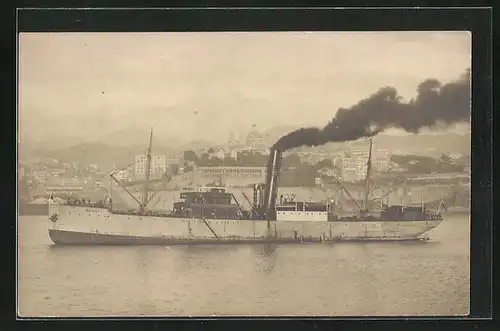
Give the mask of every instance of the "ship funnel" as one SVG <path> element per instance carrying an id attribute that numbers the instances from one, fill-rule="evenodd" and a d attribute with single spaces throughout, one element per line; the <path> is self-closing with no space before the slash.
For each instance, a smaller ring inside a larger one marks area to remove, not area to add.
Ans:
<path id="1" fill-rule="evenodd" d="M 275 209 L 278 189 L 278 183 L 280 171 L 281 170 L 282 154 L 279 150 L 274 147 L 270 149 L 270 155 L 267 166 L 266 177 L 264 208 L 266 217 L 266 220 L 276 220 L 276 213 Z"/>

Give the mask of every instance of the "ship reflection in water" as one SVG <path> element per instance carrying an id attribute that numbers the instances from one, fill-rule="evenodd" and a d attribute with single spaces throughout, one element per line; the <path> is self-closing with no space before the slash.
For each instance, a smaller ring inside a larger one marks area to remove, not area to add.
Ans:
<path id="1" fill-rule="evenodd" d="M 260 270 L 266 274 L 269 274 L 273 272 L 276 266 L 277 262 L 278 254 L 276 251 L 278 245 L 274 243 L 264 244 L 263 247 L 254 247 L 255 259 L 258 267 L 257 270 Z"/>
<path id="2" fill-rule="evenodd" d="M 22 316 L 57 316 L 216 315 L 323 315 L 332 316 L 375 315 L 430 315 L 467 314 L 469 298 L 469 222 L 467 214 L 457 214 L 446 219 L 441 226 L 432 230 L 431 240 L 417 244 L 400 242 L 311 244 L 267 245 L 157 246 L 53 246 L 46 232 L 46 220 L 42 217 L 21 217 L 19 223 L 19 311 Z"/>

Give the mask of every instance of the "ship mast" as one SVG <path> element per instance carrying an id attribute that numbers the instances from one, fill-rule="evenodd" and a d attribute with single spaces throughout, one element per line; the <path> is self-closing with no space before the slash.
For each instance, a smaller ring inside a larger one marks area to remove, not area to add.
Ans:
<path id="1" fill-rule="evenodd" d="M 369 155 L 367 163 L 367 169 L 365 183 L 365 194 L 363 204 L 363 209 L 362 213 L 365 217 L 368 212 L 368 198 L 370 189 L 371 173 L 371 168 L 372 148 L 372 138 L 370 138 L 370 144 Z"/>
<path id="2" fill-rule="evenodd" d="M 146 167 L 145 178 L 143 195 L 142 202 L 140 206 L 140 215 L 142 215 L 146 206 L 149 201 L 149 196 L 148 198 L 149 190 L 149 182 L 150 176 L 151 158 L 152 142 L 153 134 L 153 130 L 151 129 L 149 145 L 147 152 Z"/>

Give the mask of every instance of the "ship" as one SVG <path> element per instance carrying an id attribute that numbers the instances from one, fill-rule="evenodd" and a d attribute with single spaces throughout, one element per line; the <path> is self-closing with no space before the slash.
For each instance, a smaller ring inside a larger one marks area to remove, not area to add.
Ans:
<path id="1" fill-rule="evenodd" d="M 244 209 L 235 196 L 224 188 L 214 187 L 204 190 L 185 191 L 180 193 L 180 201 L 175 203 L 170 211 L 160 212 L 148 207 L 154 196 L 149 190 L 149 185 L 153 132 L 151 131 L 146 157 L 145 178 L 142 199 L 136 197 L 110 173 L 110 178 L 124 189 L 137 203 L 140 208 L 132 210 L 119 210 L 113 207 L 112 197 L 93 203 L 89 201 L 70 201 L 63 203 L 49 202 L 48 235 L 55 245 L 177 245 L 236 244 L 271 243 L 322 243 L 344 241 L 397 241 L 426 239 L 425 233 L 441 224 L 443 218 L 439 210 L 429 210 L 423 202 L 418 205 L 393 205 L 381 203 L 380 210 L 373 214 L 367 207 L 371 168 L 371 141 L 367 167 L 366 184 L 367 188 L 363 206 L 355 201 L 360 211 L 350 215 L 339 215 L 336 211 L 337 203 L 328 200 L 320 202 L 297 201 L 292 197 L 278 196 L 279 178 L 283 152 L 272 146 L 268 160 L 265 183 L 256 183 L 253 188 L 253 197 L 244 196 L 249 208 Z"/>

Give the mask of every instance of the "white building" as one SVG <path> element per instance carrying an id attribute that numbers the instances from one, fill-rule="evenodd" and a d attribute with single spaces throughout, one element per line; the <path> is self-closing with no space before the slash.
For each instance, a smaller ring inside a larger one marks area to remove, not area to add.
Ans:
<path id="1" fill-rule="evenodd" d="M 236 160 L 238 160 L 238 152 L 235 150 L 231 150 L 228 154 L 227 152 L 227 157 L 232 158 Z"/>
<path id="2" fill-rule="evenodd" d="M 356 168 L 352 167 L 345 168 L 345 166 L 342 170 L 342 176 L 341 180 L 348 182 L 353 182 L 357 180 L 358 180 L 358 172 Z"/>
<path id="3" fill-rule="evenodd" d="M 322 185 L 324 183 L 322 178 L 320 177 L 316 177 L 315 180 L 315 185 Z"/>
<path id="4" fill-rule="evenodd" d="M 223 184 L 229 186 L 243 186 L 252 184 L 265 182 L 266 167 L 235 167 L 223 166 L 221 167 L 195 167 L 193 179 L 196 185 L 207 185 L 210 183 L 222 181 Z"/>
<path id="5" fill-rule="evenodd" d="M 263 147 L 263 136 L 258 132 L 254 130 L 247 135 L 245 143 L 246 146 L 252 149 L 258 149 Z"/>
<path id="6" fill-rule="evenodd" d="M 340 165 L 339 169 L 340 169 L 342 180 L 349 182 L 364 180 L 366 177 L 368 157 L 366 156 L 359 156 L 357 157 L 346 157 L 341 160 L 343 161 L 336 161 L 336 163 Z"/>
<path id="7" fill-rule="evenodd" d="M 224 159 L 226 154 L 223 148 L 217 148 L 211 155 L 211 156 L 222 160 Z"/>
<path id="8" fill-rule="evenodd" d="M 20 167 L 18 171 L 18 177 L 19 179 L 23 179 L 25 175 L 25 169 L 24 167 Z"/>
<path id="9" fill-rule="evenodd" d="M 392 154 L 390 150 L 386 149 L 378 149 L 372 148 L 372 165 L 374 171 L 384 171 L 390 168 L 390 162 Z M 368 159 L 369 153 L 369 148 L 365 148 L 363 145 L 359 147 L 351 147 L 349 151 L 346 154 L 350 155 L 353 158 L 360 160 L 356 166 L 360 171 L 366 173 L 366 164 Z M 364 161 L 364 165 L 360 164 Z"/>
<path id="10" fill-rule="evenodd" d="M 33 176 L 36 181 L 43 182 L 45 181 L 46 174 L 45 170 L 38 170 L 38 169 L 33 171 Z"/>
<path id="11" fill-rule="evenodd" d="M 357 180 L 363 180 L 366 178 L 366 174 L 368 169 L 368 164 L 367 166 L 368 160 L 369 159 L 362 158 L 358 158 L 356 161 L 356 170 Z"/>
<path id="12" fill-rule="evenodd" d="M 151 170 L 150 175 L 153 177 L 158 177 L 162 175 L 166 172 L 167 168 L 166 155 L 151 155 L 151 163 L 150 168 Z M 145 177 L 147 164 L 147 155 L 135 155 L 135 174 L 136 178 L 141 178 Z"/>
<path id="13" fill-rule="evenodd" d="M 130 181 L 132 176 L 132 172 L 131 169 L 123 169 L 118 171 L 114 174 L 114 176 L 115 178 L 120 181 Z"/>
<path id="14" fill-rule="evenodd" d="M 452 153 L 448 155 L 450 158 L 455 160 L 459 159 L 463 157 L 463 154 L 459 153 Z"/>

